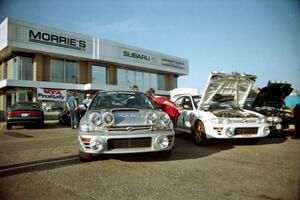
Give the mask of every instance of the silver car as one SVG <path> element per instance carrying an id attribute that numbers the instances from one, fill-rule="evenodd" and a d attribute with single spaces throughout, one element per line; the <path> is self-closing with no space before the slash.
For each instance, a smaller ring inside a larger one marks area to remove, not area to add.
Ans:
<path id="1" fill-rule="evenodd" d="M 158 110 L 142 92 L 122 91 L 103 91 L 96 94 L 85 114 L 80 121 L 80 129 L 78 137 L 79 145 L 79 156 L 82 161 L 87 161 L 91 160 L 93 155 L 106 154 L 111 154 L 149 152 L 159 152 L 162 156 L 167 157 L 171 155 L 172 148 L 174 144 L 175 134 L 173 130 L 173 125 L 168 115 L 164 112 Z"/>

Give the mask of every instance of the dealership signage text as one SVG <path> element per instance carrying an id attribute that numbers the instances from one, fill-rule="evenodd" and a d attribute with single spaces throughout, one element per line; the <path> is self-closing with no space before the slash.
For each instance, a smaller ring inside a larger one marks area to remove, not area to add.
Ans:
<path id="1" fill-rule="evenodd" d="M 32 42 L 61 47 L 73 49 L 77 50 L 81 50 L 85 51 L 86 47 L 86 41 L 82 40 L 79 40 L 71 37 L 67 37 L 51 33 L 44 32 L 40 31 L 29 30 L 29 41 Z"/>
<path id="2" fill-rule="evenodd" d="M 149 56 L 142 54 L 134 52 L 130 52 L 125 50 L 123 52 L 123 56 L 129 57 L 142 60 L 149 61 L 150 61 L 150 56 Z"/>

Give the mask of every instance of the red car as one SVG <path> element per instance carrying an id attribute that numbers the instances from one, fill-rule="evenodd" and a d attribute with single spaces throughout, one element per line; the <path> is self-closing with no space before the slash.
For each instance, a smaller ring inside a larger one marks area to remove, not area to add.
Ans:
<path id="1" fill-rule="evenodd" d="M 42 128 L 44 127 L 44 113 L 42 109 L 38 103 L 34 102 L 18 102 L 14 104 L 13 104 L 11 108 L 7 113 L 7 123 L 6 125 L 7 129 L 11 129 L 13 125 L 17 125 L 20 124 L 24 125 L 31 124 L 37 125 L 37 127 Z"/>

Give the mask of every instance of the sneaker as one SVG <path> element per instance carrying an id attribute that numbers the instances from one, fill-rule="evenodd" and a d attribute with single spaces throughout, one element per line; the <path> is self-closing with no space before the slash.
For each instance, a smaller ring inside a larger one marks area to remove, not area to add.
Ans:
<path id="1" fill-rule="evenodd" d="M 75 124 L 74 128 L 76 129 L 77 127 Z"/>

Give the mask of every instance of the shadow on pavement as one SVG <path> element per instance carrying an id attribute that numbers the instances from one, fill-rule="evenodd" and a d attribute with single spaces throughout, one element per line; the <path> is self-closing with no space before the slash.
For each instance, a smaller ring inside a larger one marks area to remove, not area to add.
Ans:
<path id="1" fill-rule="evenodd" d="M 4 177 L 23 173 L 41 171 L 53 169 L 62 167 L 67 166 L 80 164 L 81 163 L 78 158 L 78 155 L 73 155 L 69 156 L 61 157 L 58 158 L 48 159 L 30 162 L 23 163 L 19 164 L 4 166 L 0 166 L 0 177 Z"/>

